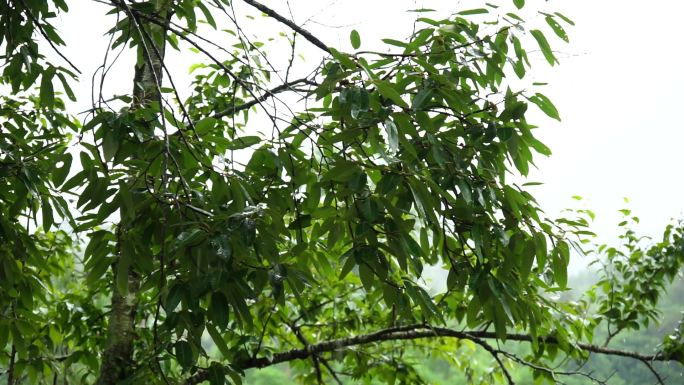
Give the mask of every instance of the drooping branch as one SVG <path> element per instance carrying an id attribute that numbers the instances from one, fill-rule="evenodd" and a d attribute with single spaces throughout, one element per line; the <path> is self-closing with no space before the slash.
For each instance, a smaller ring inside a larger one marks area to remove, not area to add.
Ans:
<path id="1" fill-rule="evenodd" d="M 272 9 L 256 1 L 252 0 L 242 0 L 246 3 L 259 10 L 270 17 L 271 17 L 284 24 L 301 35 L 310 42 L 322 50 L 330 54 L 331 52 L 327 45 L 315 36 L 292 21 L 282 16 Z"/>
<path id="2" fill-rule="evenodd" d="M 498 338 L 494 332 L 482 331 L 461 331 L 447 328 L 424 325 L 410 325 L 410 326 L 386 329 L 371 333 L 362 335 L 320 342 L 316 344 L 312 344 L 300 349 L 294 349 L 279 353 L 273 354 L 270 358 L 264 357 L 250 359 L 240 362 L 236 362 L 232 366 L 241 369 L 262 368 L 286 362 L 302 359 L 306 359 L 319 354 L 336 351 L 347 347 L 364 345 L 373 343 L 382 342 L 431 338 L 454 338 L 466 340 L 480 339 L 479 340 Z M 575 344 L 580 349 L 592 353 L 630 358 L 643 362 L 666 361 L 677 361 L 677 359 L 660 354 L 648 355 L 583 343 Z M 208 379 L 208 373 L 205 369 L 200 371 L 186 380 L 185 385 L 191 385 L 198 384 Z M 532 342 L 533 338 L 529 335 L 523 334 L 512 334 L 507 336 L 507 341 Z M 558 340 L 552 336 L 538 337 L 539 341 L 550 344 L 557 344 Z"/>
<path id="3" fill-rule="evenodd" d="M 31 11 L 30 9 L 24 0 L 19 0 L 28 17 L 36 27 L 45 40 L 57 55 L 67 62 L 70 67 L 79 74 L 82 72 L 58 49 L 53 41 L 47 33 L 44 28 L 40 23 L 40 22 Z"/>
<path id="4" fill-rule="evenodd" d="M 504 375 L 509 385 L 516 385 L 510 373 L 501 359 L 500 356 L 501 351 L 492 347 L 490 344 L 483 339 L 477 338 L 471 336 L 471 340 L 480 346 L 488 352 L 496 361 Z"/>

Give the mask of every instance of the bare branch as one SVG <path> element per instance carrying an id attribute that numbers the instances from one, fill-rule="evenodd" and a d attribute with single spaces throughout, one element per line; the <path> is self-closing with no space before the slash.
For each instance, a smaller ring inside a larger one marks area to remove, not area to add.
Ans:
<path id="1" fill-rule="evenodd" d="M 504 363 L 499 356 L 501 352 L 490 345 L 485 340 L 478 338 L 472 337 L 471 340 L 475 343 L 479 345 L 492 355 L 492 357 L 496 360 L 498 364 L 505 376 L 509 385 L 516 385 L 510 373 L 506 367 Z"/>
<path id="2" fill-rule="evenodd" d="M 642 362 L 646 365 L 649 370 L 656 378 L 658 382 L 658 384 L 663 385 L 664 385 L 664 381 L 663 379 L 657 371 L 653 368 L 652 363 L 651 361 L 647 360 L 642 360 Z"/>
<path id="3" fill-rule="evenodd" d="M 268 98 L 272 97 L 277 94 L 285 91 L 292 90 L 292 86 L 302 83 L 308 84 L 311 83 L 307 78 L 302 78 L 286 83 L 282 84 L 274 88 L 269 90 L 265 90 L 264 93 L 257 98 L 236 106 L 227 109 L 216 113 L 211 117 L 218 119 L 227 116 L 229 116 L 249 108 L 267 100 Z"/>
<path id="4" fill-rule="evenodd" d="M 253 0 L 242 0 L 246 3 L 256 8 L 265 14 L 271 17 L 284 24 L 301 35 L 310 42 L 322 50 L 330 54 L 331 52 L 327 45 L 325 44 L 311 33 L 299 26 L 292 21 L 284 17 L 273 10 L 258 2 Z"/>

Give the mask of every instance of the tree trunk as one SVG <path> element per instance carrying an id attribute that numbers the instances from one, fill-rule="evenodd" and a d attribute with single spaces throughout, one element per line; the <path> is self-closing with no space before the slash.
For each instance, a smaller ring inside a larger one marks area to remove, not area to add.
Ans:
<path id="1" fill-rule="evenodd" d="M 130 268 L 122 274 L 128 274 L 128 289 L 126 295 L 122 295 L 116 283 L 118 279 L 117 275 L 123 273 L 114 265 L 114 278 L 111 285 L 112 289 L 111 311 L 109 318 L 107 345 L 103 353 L 97 385 L 115 385 L 130 376 L 135 365 L 134 359 L 135 323 L 138 304 L 139 276 Z M 132 109 L 149 107 L 152 103 L 159 100 L 160 96 L 159 89 L 163 75 L 162 66 L 165 51 L 166 33 L 170 19 L 171 0 L 156 0 L 154 20 L 162 23 L 155 23 L 133 12 L 124 1 L 115 2 L 118 8 L 128 16 L 132 22 L 131 29 L 135 31 L 139 40 L 137 49 L 139 57 L 143 58 L 142 62 L 136 65 L 133 83 L 133 96 Z M 117 231 L 125 231 L 128 224 L 122 218 Z M 119 242 L 127 241 L 119 237 Z M 121 245 L 117 245 L 117 250 L 121 250 Z"/>
<path id="2" fill-rule="evenodd" d="M 133 363 L 133 343 L 135 336 L 135 320 L 137 305 L 137 297 L 138 279 L 129 271 L 128 284 L 129 288 L 127 296 L 122 296 L 113 282 L 112 295 L 111 312 L 109 316 L 108 341 L 107 346 L 102 356 L 102 361 L 100 371 L 100 376 L 97 382 L 98 385 L 113 385 L 117 384 L 122 380 L 128 377 Z"/>

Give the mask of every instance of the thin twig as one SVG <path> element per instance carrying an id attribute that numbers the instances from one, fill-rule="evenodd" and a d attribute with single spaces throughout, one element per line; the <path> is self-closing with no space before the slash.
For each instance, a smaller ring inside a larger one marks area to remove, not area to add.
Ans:
<path id="1" fill-rule="evenodd" d="M 494 348 L 490 345 L 484 340 L 476 337 L 471 337 L 470 340 L 481 346 L 483 348 L 496 360 L 503 373 L 506 378 L 509 385 L 516 385 L 511 375 L 506 367 L 504 363 L 499 356 L 500 351 Z"/>
<path id="2" fill-rule="evenodd" d="M 75 70 L 79 74 L 81 74 L 81 71 L 63 54 L 60 51 L 55 45 L 44 30 L 38 19 L 35 17 L 27 5 L 24 0 L 18 0 L 22 5 L 27 14 L 31 20 L 36 26 L 41 34 L 45 39 L 52 49 Z"/>

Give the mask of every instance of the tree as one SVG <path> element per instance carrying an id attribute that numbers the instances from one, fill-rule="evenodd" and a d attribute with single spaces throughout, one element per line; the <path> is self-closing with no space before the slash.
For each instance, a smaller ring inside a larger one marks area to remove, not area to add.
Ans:
<path id="1" fill-rule="evenodd" d="M 490 4 L 441 18 L 421 9 L 413 33 L 404 41 L 385 39 L 388 51 L 362 51 L 360 33 L 351 31 L 352 54 L 335 49 L 275 10 L 255 0 L 99 1 L 119 18 L 111 30 L 108 51 L 134 49 L 137 57 L 131 95 L 98 96 L 84 120 L 70 115 L 63 99 L 77 100 L 71 88 L 81 72 L 59 49 L 65 44 L 50 19 L 69 10 L 65 1 L 2 0 L 0 45 L 4 47 L 0 131 L 0 362 L 7 383 L 192 384 L 240 383 L 244 370 L 291 362 L 306 383 L 338 382 L 345 376 L 389 383 L 419 383 L 414 357 L 438 355 L 469 371 L 461 356 L 479 348 L 491 355 L 493 370 L 473 376 L 473 381 L 514 383 L 510 367 L 528 367 L 541 382 L 592 374 L 557 369 L 558 359 L 584 360 L 591 354 L 628 357 L 645 364 L 662 384 L 654 361 L 684 361 L 681 332 L 676 330 L 655 353 L 614 350 L 607 344 L 619 331 L 642 328 L 652 322 L 663 285 L 679 272 L 684 256 L 681 225 L 668 227 L 661 243 L 646 244 L 627 229 L 624 248 L 598 247 L 606 276 L 579 302 L 554 300 L 554 293 L 566 290 L 570 249 L 586 250 L 589 210 L 577 211 L 577 218 L 547 219 L 531 194 L 510 178 L 527 175 L 534 154 L 549 155 L 525 115 L 530 104 L 558 120 L 558 110 L 543 93 L 514 90 L 512 76 L 525 83 L 530 61 L 525 47 L 533 45 L 552 66 L 558 62 L 542 29 L 529 29 L 521 16 Z M 251 39 L 233 3 L 251 7 L 286 28 L 278 44 L 288 44 L 292 53 L 281 65 L 266 54 L 269 44 Z M 182 101 L 165 57 L 169 49 L 197 51 L 205 60 L 195 66 L 192 96 Z M 292 81 L 299 44 L 313 44 L 326 58 L 306 76 Z M 425 266 L 441 266 L 448 275 L 445 292 L 431 293 L 422 279 Z M 565 42 L 571 20 L 560 13 L 541 13 L 550 31 Z M 608 323 L 610 335 L 604 345 L 592 340 L 595 329 Z M 207 37 L 210 29 L 226 31 L 220 43 Z M 512 343 L 529 344 L 529 353 L 509 349 Z"/>

